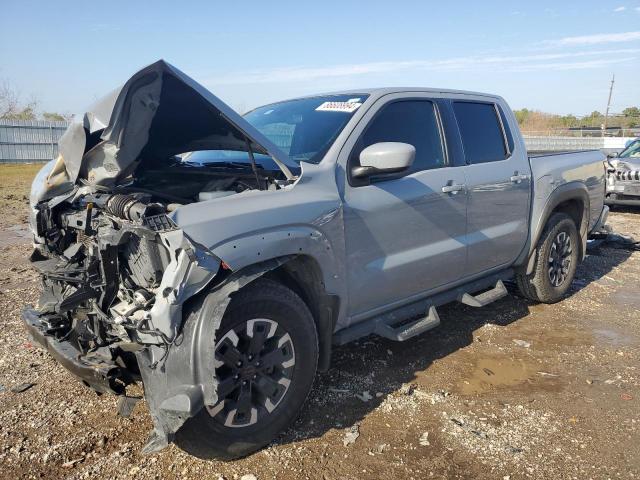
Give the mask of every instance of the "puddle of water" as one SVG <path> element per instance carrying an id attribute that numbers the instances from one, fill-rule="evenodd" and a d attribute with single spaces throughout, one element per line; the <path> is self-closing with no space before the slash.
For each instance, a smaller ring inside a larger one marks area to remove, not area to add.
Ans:
<path id="1" fill-rule="evenodd" d="M 611 329 L 593 329 L 592 332 L 598 344 L 599 343 L 605 343 L 610 344 L 616 346 L 628 345 L 634 343 L 634 339 L 628 335 L 623 334 L 622 332 Z"/>
<path id="2" fill-rule="evenodd" d="M 505 387 L 510 387 L 529 382 L 531 378 L 535 375 L 535 369 L 523 360 L 504 358 L 483 358 L 478 359 L 470 376 L 462 380 L 460 384 L 460 392 L 465 395 L 478 394 L 483 393 Z"/>

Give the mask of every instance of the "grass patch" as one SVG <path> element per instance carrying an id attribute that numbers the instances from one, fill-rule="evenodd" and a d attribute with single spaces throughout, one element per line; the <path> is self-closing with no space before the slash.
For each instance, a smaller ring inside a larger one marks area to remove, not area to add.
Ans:
<path id="1" fill-rule="evenodd" d="M 32 163 L 30 164 L 0 164 L 0 226 L 4 227 L 27 222 L 28 201 L 31 184 L 35 175 L 42 167 L 44 163 Z"/>

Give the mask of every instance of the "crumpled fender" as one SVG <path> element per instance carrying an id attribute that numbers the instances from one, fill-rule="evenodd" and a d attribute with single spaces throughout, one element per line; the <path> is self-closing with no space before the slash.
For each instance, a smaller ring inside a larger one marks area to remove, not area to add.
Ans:
<path id="1" fill-rule="evenodd" d="M 169 252 L 171 259 L 164 272 L 153 306 L 149 312 L 149 322 L 152 329 L 162 332 L 165 338 L 171 340 L 175 339 L 182 325 L 182 309 L 184 302 L 205 288 L 214 278 L 220 267 L 220 260 L 213 255 L 205 248 L 196 244 L 180 229 L 159 234 L 160 239 Z M 141 340 L 145 339 L 144 334 L 140 334 Z"/>
<path id="2" fill-rule="evenodd" d="M 290 259 L 286 257 L 251 266 L 229 276 L 222 284 L 216 286 L 206 295 L 201 296 L 191 308 L 180 333 L 170 346 L 150 346 L 136 353 L 139 367 L 145 387 L 145 396 L 154 424 L 154 428 L 147 443 L 143 449 L 143 453 L 152 453 L 161 450 L 172 441 L 174 433 L 191 417 L 195 415 L 206 405 L 215 405 L 217 400 L 214 364 L 215 346 L 213 340 L 230 300 L 232 294 L 269 271 L 275 269 Z"/>

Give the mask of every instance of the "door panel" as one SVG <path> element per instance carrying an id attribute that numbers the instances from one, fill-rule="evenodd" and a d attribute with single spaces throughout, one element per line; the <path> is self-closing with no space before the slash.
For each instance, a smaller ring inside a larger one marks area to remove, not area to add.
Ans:
<path id="1" fill-rule="evenodd" d="M 513 262 L 524 246 L 528 237 L 530 184 L 530 168 L 527 155 L 520 143 L 516 145 L 509 129 L 508 120 L 499 106 L 488 101 L 453 101 L 453 106 L 467 163 L 465 170 L 468 191 L 467 226 L 468 255 L 467 274 L 472 275 Z"/>
<path id="2" fill-rule="evenodd" d="M 466 208 L 467 198 L 465 192 L 443 193 L 441 187 L 453 184 L 465 185 L 464 167 L 448 167 L 418 172 L 406 177 L 354 188 L 348 186 L 345 195 L 345 228 L 348 280 L 350 294 L 349 315 L 356 315 L 459 279 L 464 273 L 466 258 Z"/>
<path id="3" fill-rule="evenodd" d="M 514 261 L 524 246 L 528 236 L 530 179 L 524 178 L 517 183 L 511 180 L 511 176 L 519 176 L 527 171 L 528 161 L 525 156 L 526 166 L 520 157 L 513 156 L 509 159 L 498 162 L 466 166 L 467 185 L 469 193 L 468 206 L 467 240 L 469 244 L 467 273 L 471 275 Z"/>

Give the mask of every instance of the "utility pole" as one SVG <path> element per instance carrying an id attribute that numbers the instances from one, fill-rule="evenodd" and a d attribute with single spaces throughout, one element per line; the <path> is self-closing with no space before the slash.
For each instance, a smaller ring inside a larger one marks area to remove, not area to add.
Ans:
<path id="1" fill-rule="evenodd" d="M 615 74 L 613 74 L 611 82 L 608 100 L 605 115 L 603 129 L 603 137 L 605 133 L 606 134 L 608 119 L 612 95 L 613 88 L 615 80 Z"/>

